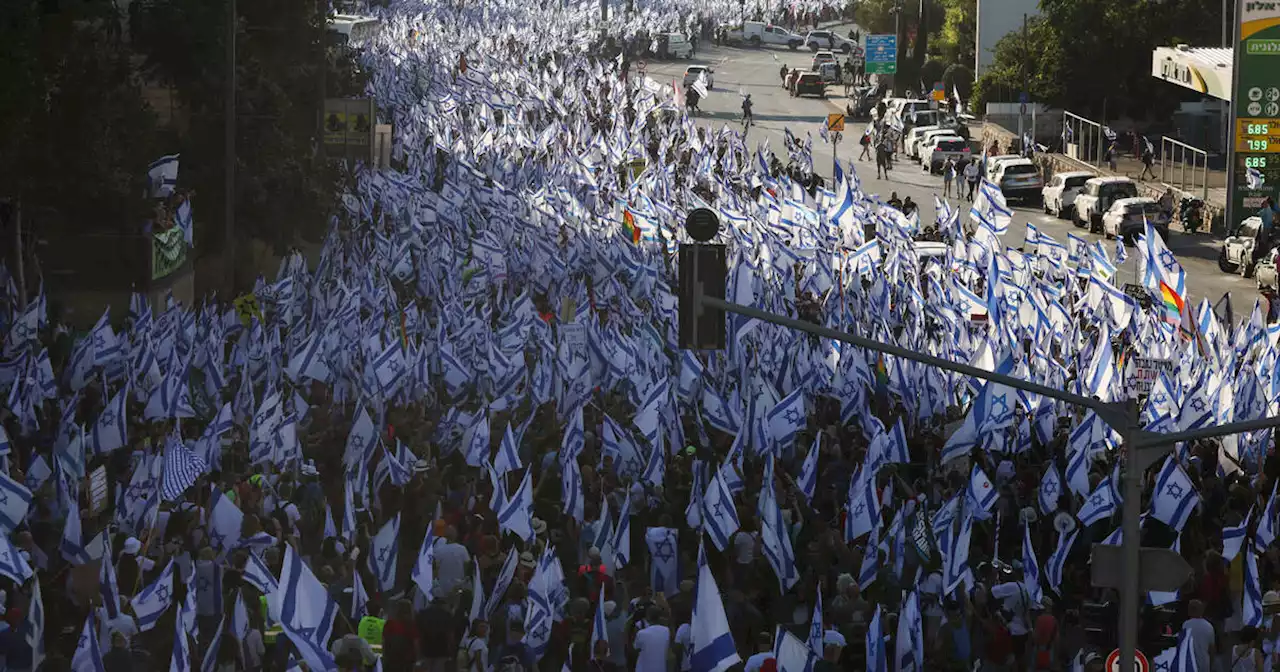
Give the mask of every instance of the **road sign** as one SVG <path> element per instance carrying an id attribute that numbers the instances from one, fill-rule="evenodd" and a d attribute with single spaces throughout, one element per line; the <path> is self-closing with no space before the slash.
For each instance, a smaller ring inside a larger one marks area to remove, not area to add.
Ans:
<path id="1" fill-rule="evenodd" d="M 866 62 L 865 72 L 869 74 L 895 74 L 897 67 L 897 35 L 869 35 L 866 39 L 866 50 L 865 54 Z"/>
<path id="2" fill-rule="evenodd" d="M 1139 591 L 1144 592 L 1172 592 L 1180 589 L 1192 575 L 1193 569 L 1178 552 L 1169 549 L 1142 547 L 1140 551 Z M 1094 587 L 1120 588 L 1123 581 L 1123 545 L 1093 544 L 1091 556 L 1091 582 Z"/>
<path id="3" fill-rule="evenodd" d="M 945 86 L 943 82 L 935 82 L 932 90 L 931 97 L 933 101 L 942 102 L 946 100 Z"/>
<path id="4" fill-rule="evenodd" d="M 826 126 L 829 131 L 838 132 L 843 132 L 845 128 L 845 119 L 843 114 L 837 113 L 827 114 Z"/>
<path id="5" fill-rule="evenodd" d="M 1142 651 L 1135 649 L 1134 664 L 1135 662 L 1135 672 L 1150 672 L 1150 665 L 1148 659 Z M 1107 658 L 1104 668 L 1110 672 L 1119 672 L 1120 668 L 1120 649 L 1115 649 Z"/>
<path id="6" fill-rule="evenodd" d="M 1174 365 L 1170 359 L 1143 357 L 1132 357 L 1126 365 L 1123 373 L 1125 377 L 1125 383 L 1131 398 L 1148 395 L 1161 372 L 1166 372 L 1172 375 Z"/>

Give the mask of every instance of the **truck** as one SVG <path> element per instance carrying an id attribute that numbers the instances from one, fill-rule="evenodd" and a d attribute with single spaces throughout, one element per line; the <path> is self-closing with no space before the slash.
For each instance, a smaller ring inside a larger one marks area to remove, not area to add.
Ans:
<path id="1" fill-rule="evenodd" d="M 803 43 L 803 37 L 791 32 L 784 28 L 755 21 L 747 21 L 740 25 L 734 26 L 726 25 L 721 27 L 724 29 L 724 42 L 729 45 L 745 45 L 756 47 L 764 45 L 785 46 L 793 50 L 798 49 Z"/>

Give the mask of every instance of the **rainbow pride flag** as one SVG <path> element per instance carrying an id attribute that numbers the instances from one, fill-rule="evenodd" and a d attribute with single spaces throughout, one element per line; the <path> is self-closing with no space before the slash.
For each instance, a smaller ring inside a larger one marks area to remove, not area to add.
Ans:
<path id="1" fill-rule="evenodd" d="M 633 244 L 638 244 L 641 239 L 641 232 L 636 224 L 634 216 L 629 209 L 623 209 L 623 227 Z"/>
<path id="2" fill-rule="evenodd" d="M 1160 281 L 1160 291 L 1162 300 L 1166 315 L 1165 316 L 1166 321 L 1176 324 L 1180 323 L 1182 314 L 1185 308 L 1185 300 L 1173 288 L 1163 281 Z"/>

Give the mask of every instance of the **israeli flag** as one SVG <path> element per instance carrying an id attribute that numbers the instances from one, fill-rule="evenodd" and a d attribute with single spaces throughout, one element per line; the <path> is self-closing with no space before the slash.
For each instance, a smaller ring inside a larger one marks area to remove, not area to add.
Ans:
<path id="1" fill-rule="evenodd" d="M 489 619 L 503 598 L 513 579 L 518 562 L 518 549 L 513 545 L 510 549 L 496 580 L 493 585 L 492 591 L 484 606 L 483 618 Z"/>
<path id="2" fill-rule="evenodd" d="M 32 583 L 32 595 L 29 606 L 27 621 L 28 630 L 25 636 L 25 642 L 31 647 L 32 655 L 32 670 L 38 670 L 45 658 L 44 636 L 45 624 L 45 614 L 39 579 Z"/>
<path id="3" fill-rule="evenodd" d="M 776 404 L 767 414 L 765 419 L 774 443 L 772 445 L 779 449 L 784 449 L 790 445 L 797 434 L 806 427 L 808 417 L 805 407 L 805 398 L 803 388 L 798 388 Z"/>
<path id="4" fill-rule="evenodd" d="M 6 535 L 21 525 L 26 518 L 32 498 L 32 494 L 27 488 L 13 480 L 6 473 L 0 472 L 0 532 Z"/>
<path id="5" fill-rule="evenodd" d="M 379 590 L 385 592 L 391 590 L 395 585 L 398 553 L 398 538 L 400 526 L 400 515 L 398 512 L 395 517 L 386 523 L 372 540 L 368 561 L 369 570 L 377 579 Z"/>
<path id="6" fill-rule="evenodd" d="M 1243 576 L 1243 598 L 1242 619 L 1245 626 L 1261 627 L 1264 617 L 1262 599 L 1261 584 L 1257 564 L 1257 554 L 1249 550 L 1245 557 Z"/>
<path id="7" fill-rule="evenodd" d="M 256 553 L 249 553 L 242 575 L 243 580 L 256 588 L 264 595 L 268 595 L 279 590 L 278 582 L 263 560 Z"/>
<path id="8" fill-rule="evenodd" d="M 519 454 L 519 447 L 509 423 L 503 437 L 493 461 L 493 471 L 496 476 L 501 477 L 510 471 L 517 470 L 523 468 Z"/>
<path id="9" fill-rule="evenodd" d="M 1059 500 L 1063 492 L 1062 480 L 1056 465 L 1048 465 L 1038 488 L 1038 502 L 1042 514 L 1048 516 L 1055 512 L 1058 508 Z"/>
<path id="10" fill-rule="evenodd" d="M 1059 541 L 1056 549 L 1049 559 L 1045 570 L 1045 574 L 1048 584 L 1053 590 L 1057 591 L 1062 581 L 1065 564 L 1068 556 L 1074 545 L 1080 530 L 1078 526 L 1069 534 L 1059 534 Z"/>
<path id="11" fill-rule="evenodd" d="M 1038 562 L 1036 558 L 1029 528 L 1029 524 L 1024 521 L 1023 557 L 1022 562 L 1024 574 L 1023 581 L 1028 597 L 1032 603 L 1037 604 L 1042 601 L 1042 591 L 1040 585 L 1040 571 Z"/>
<path id="12" fill-rule="evenodd" d="M 1253 509 L 1251 508 L 1244 518 L 1238 525 L 1234 526 L 1224 527 L 1222 534 L 1223 546 L 1223 550 L 1222 554 L 1225 561 L 1229 563 L 1238 555 L 1245 540 L 1247 533 L 1249 518 L 1252 517 Z"/>
<path id="13" fill-rule="evenodd" d="M 710 568 L 704 565 L 700 567 L 697 585 L 697 597 L 691 622 L 692 669 L 696 672 L 724 672 L 741 661 L 731 636 L 719 590 Z"/>
<path id="14" fill-rule="evenodd" d="M 1261 172 L 1256 168 L 1252 167 L 1248 167 L 1246 172 L 1247 188 L 1251 190 L 1259 190 L 1263 188 L 1265 184 L 1265 178 Z"/>
<path id="15" fill-rule="evenodd" d="M 226 617 L 224 615 L 220 620 L 212 640 L 209 644 L 201 664 L 201 672 L 215 672 L 218 656 L 221 646 L 221 642 L 225 632 Z M 358 575 L 356 579 L 358 583 Z"/>
<path id="16" fill-rule="evenodd" d="M 1199 497 L 1192 482 L 1173 455 L 1169 455 L 1157 478 L 1154 497 L 1151 502 L 1151 515 L 1180 533 L 1199 503 Z"/>
<path id="17" fill-rule="evenodd" d="M 881 608 L 878 603 L 866 634 L 866 672 L 888 672 L 886 649 L 881 622 Z"/>
<path id="18" fill-rule="evenodd" d="M 534 537 L 531 514 L 532 496 L 531 470 L 527 469 L 519 487 L 512 497 L 504 505 L 498 513 L 498 519 L 500 530 L 511 532 L 526 542 L 532 541 Z"/>
<path id="19" fill-rule="evenodd" d="M 96 630 L 93 626 L 93 614 L 91 613 L 86 619 L 76 646 L 71 663 L 71 669 L 77 672 L 105 672 L 100 646 Z"/>
<path id="20" fill-rule="evenodd" d="M 811 672 L 820 658 L 811 651 L 805 642 L 777 625 L 775 632 L 775 641 L 773 650 L 778 672 Z M 886 672 L 882 670 L 878 672 Z"/>
<path id="21" fill-rule="evenodd" d="M 281 590 L 267 596 L 268 611 L 272 619 L 277 622 L 310 667 L 317 670 L 329 670 L 336 666 L 326 647 L 331 635 L 334 620 L 338 609 L 336 604 L 329 596 L 324 585 L 319 582 L 291 545 L 285 545 L 285 556 L 279 579 Z"/>
<path id="22" fill-rule="evenodd" d="M 817 467 L 822 434 L 818 433 L 811 448 L 802 465 L 801 472 L 796 484 L 800 492 L 807 501 L 811 502 L 815 492 L 818 474 Z"/>
<path id="23" fill-rule="evenodd" d="M 154 199 L 167 198 L 172 195 L 176 186 L 178 175 L 180 154 L 173 154 L 160 157 L 148 166 L 148 185 L 149 197 Z"/>
<path id="24" fill-rule="evenodd" d="M 711 537 L 718 550 L 722 552 L 728 547 L 731 537 L 740 528 L 740 522 L 732 496 L 721 472 L 717 471 L 716 475 L 711 479 L 703 499 L 703 517 L 704 529 Z"/>
<path id="25" fill-rule="evenodd" d="M 1102 519 L 1109 517 L 1117 510 L 1120 500 L 1110 477 L 1102 481 L 1088 497 L 1081 508 L 1077 513 L 1077 517 L 1084 526 L 1088 526 Z"/>
<path id="26" fill-rule="evenodd" d="M 187 449 L 180 440 L 171 437 L 167 442 L 165 449 L 161 494 L 164 501 L 171 501 L 180 499 L 185 491 L 193 485 L 199 476 L 209 469 L 207 463 Z"/>
<path id="27" fill-rule="evenodd" d="M 412 571 L 411 578 L 423 595 L 429 599 L 433 593 L 434 577 L 433 573 L 434 557 L 434 545 L 435 539 L 433 526 L 429 526 L 414 567 Z"/>
<path id="28" fill-rule="evenodd" d="M 174 585 L 175 561 L 171 559 L 159 576 L 153 583 L 145 587 L 130 601 L 138 623 L 139 629 L 144 632 L 152 628 L 167 609 L 173 600 Z"/>
<path id="29" fill-rule="evenodd" d="M 108 453 L 125 446 L 128 442 L 126 406 L 130 389 L 130 385 L 124 385 L 108 403 L 99 416 L 92 430 L 91 437 L 91 443 L 95 454 L 100 455 Z"/>
<path id="30" fill-rule="evenodd" d="M 190 643 L 187 632 L 186 613 L 180 609 L 176 614 L 175 623 L 174 645 L 171 656 L 170 672 L 190 672 L 191 668 L 190 661 Z"/>

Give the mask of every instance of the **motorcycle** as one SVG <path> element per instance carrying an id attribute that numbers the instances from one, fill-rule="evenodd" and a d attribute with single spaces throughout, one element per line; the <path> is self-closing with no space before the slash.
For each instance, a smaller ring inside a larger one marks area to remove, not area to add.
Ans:
<path id="1" fill-rule="evenodd" d="M 1273 249 L 1268 251 L 1254 266 L 1254 275 L 1259 291 L 1267 290 L 1274 291 L 1280 288 L 1277 282 L 1277 267 L 1280 263 L 1280 250 Z"/>
<path id="2" fill-rule="evenodd" d="M 1205 202 L 1201 199 L 1188 196 L 1182 198 L 1179 206 L 1178 217 L 1185 232 L 1190 233 L 1195 233 L 1204 224 L 1204 216 Z"/>

